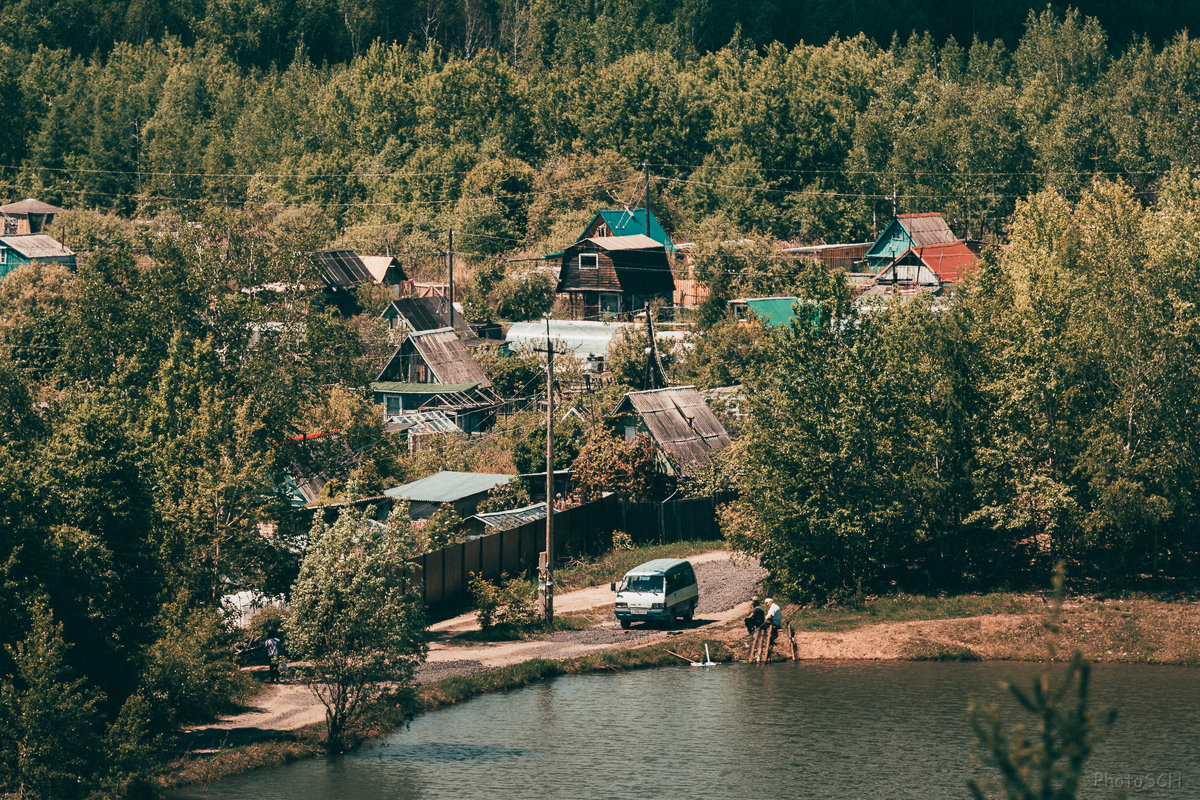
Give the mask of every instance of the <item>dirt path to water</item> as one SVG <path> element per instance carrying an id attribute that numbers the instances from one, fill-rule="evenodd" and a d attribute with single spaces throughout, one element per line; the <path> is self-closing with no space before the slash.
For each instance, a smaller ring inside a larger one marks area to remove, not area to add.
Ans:
<path id="1" fill-rule="evenodd" d="M 680 632 L 639 626 L 623 631 L 612 614 L 613 594 L 607 584 L 558 595 L 554 605 L 557 614 L 584 614 L 596 618 L 597 624 L 581 630 L 560 631 L 520 641 L 462 644 L 454 643 L 453 636 L 480 628 L 474 612 L 433 624 L 427 660 L 416 673 L 416 683 L 425 684 L 458 675 L 470 675 L 536 658 L 569 658 L 594 652 L 642 646 L 667 638 Z M 304 685 L 283 683 L 266 685 L 243 712 L 188 730 L 198 748 L 207 749 L 221 743 L 258 738 L 280 731 L 292 730 L 323 721 L 326 709 Z M 713 551 L 688 557 L 695 567 L 701 598 L 696 618 L 687 629 L 718 628 L 749 613 L 749 600 L 766 573 L 756 562 L 734 559 L 727 551 Z"/>

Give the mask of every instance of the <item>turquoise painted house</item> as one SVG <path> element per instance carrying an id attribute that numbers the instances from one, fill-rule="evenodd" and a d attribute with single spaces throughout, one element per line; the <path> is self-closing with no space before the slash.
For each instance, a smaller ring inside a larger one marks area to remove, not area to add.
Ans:
<path id="1" fill-rule="evenodd" d="M 26 265 L 33 263 L 61 263 L 74 270 L 76 263 L 76 254 L 48 235 L 42 234 L 26 234 L 22 235 L 0 236 L 0 280 L 10 273 Z"/>
<path id="2" fill-rule="evenodd" d="M 907 214 L 897 215 L 868 250 L 865 257 L 866 271 L 876 274 L 887 267 L 896 259 L 912 248 L 957 242 L 959 238 L 952 232 L 940 213 L 929 213 Z"/>

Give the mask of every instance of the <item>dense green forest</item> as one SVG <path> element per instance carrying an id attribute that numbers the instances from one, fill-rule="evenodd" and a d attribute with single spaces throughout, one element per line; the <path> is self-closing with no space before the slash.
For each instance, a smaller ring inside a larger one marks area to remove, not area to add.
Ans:
<path id="1" fill-rule="evenodd" d="M 363 388 L 392 343 L 376 319 L 379 297 L 362 297 L 365 314 L 344 317 L 298 287 L 279 296 L 240 290 L 275 282 L 295 287 L 313 276 L 304 253 L 336 243 L 401 256 L 413 275 L 433 275 L 449 227 L 475 274 L 463 289 L 471 313 L 517 316 L 530 305 L 496 256 L 558 251 L 598 209 L 640 203 L 645 162 L 655 212 L 677 239 L 695 241 L 695 273 L 715 290 L 686 349 L 663 356 L 675 382 L 749 385 L 748 418 L 727 417 L 743 436 L 715 471 L 684 491 L 738 495 L 723 520 L 733 544 L 761 556 L 781 588 L 802 599 L 852 598 L 862 593 L 1041 584 L 1052 561 L 1066 560 L 1071 577 L 1110 587 L 1189 574 L 1200 551 L 1197 274 L 1191 256 L 1200 246 L 1200 45 L 1184 33 L 1191 5 L 1084 6 L 1094 17 L 1015 4 L 784 4 L 684 3 L 585 5 L 268 3 L 252 14 L 224 3 L 16 2 L 0 9 L 1 196 L 34 197 L 68 207 L 51 231 L 85 256 L 77 273 L 54 267 L 21 268 L 0 282 L 0 716 L 0 791 L 52 799 L 131 791 L 162 765 L 180 724 L 210 716 L 244 691 L 216 598 L 236 589 L 288 590 L 305 532 L 276 491 L 293 436 L 338 429 L 361 461 L 336 484 L 350 497 L 441 468 L 527 471 L 545 451 L 538 418 L 517 416 L 505 430 L 411 456 L 389 443 Z M 942 211 L 957 234 L 989 241 L 980 273 L 953 298 L 862 311 L 840 275 L 780 255 L 774 241 L 865 241 L 897 211 Z M 821 302 L 822 322 L 768 332 L 723 320 L 723 297 L 791 292 Z M 539 389 L 536 361 L 482 357 L 506 395 Z M 574 421 L 559 442 L 561 466 L 605 446 Z M 613 374 L 634 385 L 643 342 L 622 341 Z M 603 409 L 623 386 L 592 402 Z"/>
<path id="2" fill-rule="evenodd" d="M 1159 45 L 1143 40 L 1117 48 L 1097 20 L 1045 11 L 1029 18 L 1018 41 L 940 39 L 923 32 L 882 46 L 862 35 L 788 47 L 739 35 L 712 52 L 632 38 L 625 26 L 595 24 L 572 46 L 564 28 L 551 58 L 488 48 L 465 54 L 439 44 L 373 42 L 347 61 L 324 62 L 302 47 L 286 65 L 247 65 L 209 37 L 190 45 L 172 37 L 82 54 L 65 49 L 0 46 L 6 136 L 0 138 L 3 193 L 146 218 L 171 209 L 191 218 L 209 204 L 312 206 L 351 245 L 417 255 L 444 247 L 444 230 L 454 227 L 465 255 L 563 246 L 595 207 L 641 201 L 641 163 L 649 161 L 655 208 L 667 228 L 686 239 L 747 230 L 790 240 L 864 240 L 899 211 L 940 210 L 960 236 L 999 233 L 1020 197 L 1048 188 L 1074 198 L 1097 175 L 1120 177 L 1138 192 L 1155 192 L 1165 171 L 1197 164 L 1200 45 L 1182 33 Z M 653 25 L 633 30 L 650 38 L 670 28 Z"/>

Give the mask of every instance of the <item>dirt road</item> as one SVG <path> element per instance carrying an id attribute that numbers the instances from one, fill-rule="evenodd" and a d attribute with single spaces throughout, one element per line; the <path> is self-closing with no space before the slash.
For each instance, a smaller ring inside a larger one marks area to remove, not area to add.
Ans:
<path id="1" fill-rule="evenodd" d="M 562 631 L 522 641 L 457 645 L 449 642 L 454 635 L 479 628 L 474 612 L 434 624 L 427 658 L 415 678 L 420 685 L 456 675 L 468 675 L 536 658 L 568 658 L 604 650 L 641 646 L 672 636 L 670 631 L 636 626 L 624 632 L 611 615 L 599 624 L 582 630 Z M 210 747 L 214 742 L 240 740 L 277 731 L 291 730 L 322 721 L 326 710 L 305 686 L 290 684 L 267 685 L 246 711 L 187 731 L 197 741 L 195 747 Z M 766 573 L 755 562 L 745 563 L 733 560 L 727 551 L 713 551 L 689 557 L 696 569 L 701 601 L 691 629 L 718 626 L 748 614 L 750 595 Z M 556 596 L 554 606 L 557 614 L 601 612 L 614 601 L 610 587 L 606 584 Z"/>

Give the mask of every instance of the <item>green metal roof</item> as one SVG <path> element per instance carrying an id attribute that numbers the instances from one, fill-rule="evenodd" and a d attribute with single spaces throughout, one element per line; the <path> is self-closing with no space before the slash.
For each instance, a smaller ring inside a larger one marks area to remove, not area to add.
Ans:
<path id="1" fill-rule="evenodd" d="M 755 318 L 764 325 L 772 327 L 785 327 L 795 315 L 793 309 L 796 304 L 808 305 L 809 301 L 794 297 L 772 297 L 770 298 L 746 298 L 745 302 L 748 308 L 754 312 Z M 814 321 L 819 320 L 819 308 L 813 303 L 816 317 Z"/>
<path id="2" fill-rule="evenodd" d="M 479 383 L 449 384 L 415 383 L 387 381 L 371 383 L 370 387 L 373 392 L 393 394 L 442 394 L 468 391 L 477 387 Z"/>
<path id="3" fill-rule="evenodd" d="M 508 484 L 516 475 L 443 471 L 417 481 L 386 490 L 383 494 L 394 499 L 401 499 L 413 502 L 438 503 L 454 502 L 471 496 L 489 491 L 498 485 Z"/>
<path id="4" fill-rule="evenodd" d="M 646 221 L 648 212 L 650 224 L 648 236 L 656 241 L 664 245 L 669 252 L 676 251 L 673 243 L 652 212 L 645 209 L 601 210 L 588 224 L 576 241 L 580 241 L 595 222 L 597 217 L 602 218 L 613 236 L 627 236 L 637 234 L 647 234 Z"/>

